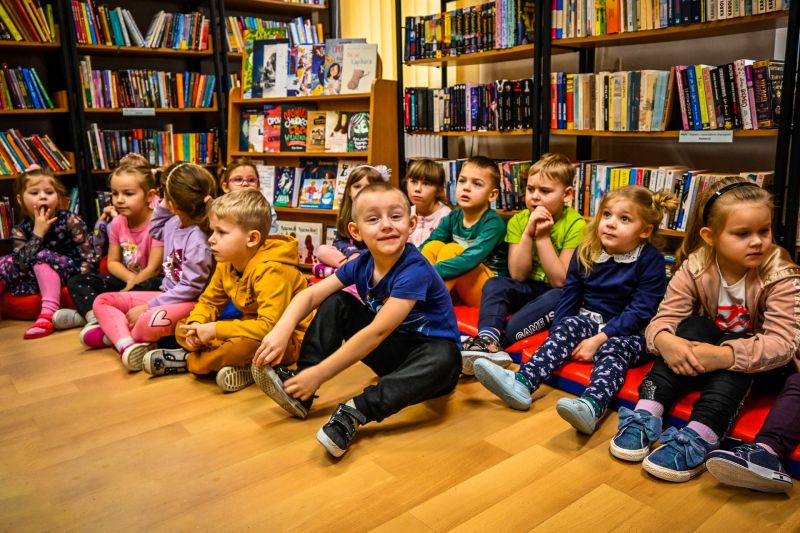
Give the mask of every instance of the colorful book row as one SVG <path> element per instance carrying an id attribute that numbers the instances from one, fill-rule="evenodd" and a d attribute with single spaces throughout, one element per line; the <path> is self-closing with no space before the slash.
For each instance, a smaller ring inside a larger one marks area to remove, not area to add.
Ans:
<path id="1" fill-rule="evenodd" d="M 92 0 L 71 0 L 71 6 L 75 33 L 78 44 L 89 45 L 124 46 L 143 46 L 143 38 L 129 10 L 118 7 L 114 8 L 109 8 L 105 6 L 95 6 Z"/>
<path id="2" fill-rule="evenodd" d="M 13 205 L 8 196 L 2 196 L 0 199 L 0 239 L 9 239 L 11 236 L 11 232 L 14 225 L 14 214 Z"/>
<path id="3" fill-rule="evenodd" d="M 0 40 L 26 41 L 33 42 L 56 42 L 56 31 L 53 16 L 53 10 L 51 4 L 42 5 L 39 0 L 0 0 Z"/>
<path id="4" fill-rule="evenodd" d="M 69 161 L 46 134 L 42 135 L 34 134 L 25 138 L 17 129 L 12 128 L 6 131 L 0 131 L 0 175 L 12 175 L 22 173 L 32 165 L 36 165 L 56 172 L 70 169 L 71 165 Z"/>
<path id="5" fill-rule="evenodd" d="M 0 109 L 53 109 L 53 104 L 35 68 L 18 67 L 10 68 L 3 62 L 0 74 Z"/>
<path id="6" fill-rule="evenodd" d="M 155 16 L 145 36 L 143 46 L 149 48 L 165 48 L 181 50 L 191 50 L 200 51 L 209 49 L 209 42 L 210 20 L 198 12 L 188 14 L 174 13 L 167 13 L 160 10 Z"/>
<path id="7" fill-rule="evenodd" d="M 327 160 L 301 159 L 299 167 L 281 166 L 257 165 L 262 193 L 277 207 L 293 207 L 311 209 L 338 209 L 349 174 L 354 168 L 363 164 L 363 162 L 346 160 Z"/>

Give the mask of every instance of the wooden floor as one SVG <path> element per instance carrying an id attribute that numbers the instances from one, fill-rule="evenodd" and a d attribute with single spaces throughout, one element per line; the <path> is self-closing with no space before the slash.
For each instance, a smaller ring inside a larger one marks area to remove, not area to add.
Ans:
<path id="1" fill-rule="evenodd" d="M 520 413 L 501 406 L 474 379 L 463 380 L 451 397 L 410 408 L 384 422 L 363 427 L 350 451 L 340 460 L 332 460 L 313 437 L 337 403 L 353 396 L 373 377 L 365 366 L 354 367 L 324 386 L 308 421 L 292 419 L 254 387 L 232 394 L 221 394 L 213 382 L 183 375 L 149 379 L 145 374 L 127 374 L 111 351 L 82 351 L 75 331 L 58 333 L 42 340 L 22 341 L 25 323 L 0 321 L 0 529 L 5 531 L 76 530 L 153 530 L 358 531 L 517 531 L 538 530 L 645 531 L 800 531 L 800 499 L 725 488 L 707 474 L 680 486 L 651 479 L 638 465 L 622 463 L 608 456 L 607 445 L 618 420 L 613 412 L 593 437 L 582 437 L 557 416 L 553 404 L 566 393 L 547 388 L 538 392 L 531 412 Z"/>

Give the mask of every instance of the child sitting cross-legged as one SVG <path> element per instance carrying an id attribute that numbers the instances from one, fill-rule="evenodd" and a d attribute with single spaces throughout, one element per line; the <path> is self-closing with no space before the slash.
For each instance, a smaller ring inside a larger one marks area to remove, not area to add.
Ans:
<path id="1" fill-rule="evenodd" d="M 464 341 L 462 372 L 467 375 L 473 374 L 473 363 L 478 358 L 486 358 L 503 366 L 510 364 L 512 360 L 503 348 L 546 329 L 552 320 L 555 307 L 561 296 L 570 261 L 575 250 L 582 240 L 586 224 L 582 216 L 567 205 L 574 197 L 573 182 L 576 170 L 567 157 L 561 154 L 552 153 L 545 155 L 532 166 L 528 174 L 525 196 L 526 209 L 512 217 L 508 223 L 505 240 L 509 247 L 508 264 L 511 277 L 495 276 L 487 281 L 482 292 L 477 336 Z M 509 312 L 514 314 L 507 319 Z"/>
<path id="2" fill-rule="evenodd" d="M 666 209 L 675 209 L 677 202 L 672 193 L 653 193 L 642 186 L 628 186 L 608 193 L 603 199 L 582 243 L 571 262 L 562 297 L 556 308 L 554 321 L 549 336 L 528 362 L 522 365 L 516 374 L 485 359 L 478 359 L 474 366 L 475 375 L 480 382 L 514 409 L 527 410 L 531 404 L 531 396 L 549 376 L 571 358 L 593 363 L 589 385 L 579 399 L 562 398 L 557 404 L 557 413 L 583 434 L 593 433 L 608 404 L 621 387 L 628 367 L 644 362 L 648 356 L 643 331 L 656 312 L 667 285 L 663 255 L 649 242 L 657 230 Z"/>
<path id="3" fill-rule="evenodd" d="M 211 234 L 208 240 L 217 265 L 212 278 L 188 317 L 177 324 L 176 339 L 184 349 L 158 349 L 150 351 L 144 357 L 144 370 L 153 376 L 187 371 L 200 375 L 216 372 L 217 385 L 224 391 L 237 391 L 253 383 L 250 366 L 254 354 L 265 334 L 271 330 L 293 297 L 306 287 L 306 280 L 297 268 L 297 241 L 293 236 L 269 235 L 269 204 L 257 189 L 243 189 L 226 194 L 210 202 L 209 215 Z M 310 318 L 301 321 L 290 333 L 291 346 L 285 352 L 283 362 L 293 362 Z M 220 315 L 230 299 L 242 313 L 241 319 L 219 320 Z"/>
<path id="4" fill-rule="evenodd" d="M 399 190 L 386 183 L 379 182 L 366 186 L 354 199 L 349 234 L 366 244 L 367 252 L 339 267 L 334 274 L 304 291 L 294 298 L 279 321 L 265 337 L 254 358 L 253 373 L 259 387 L 286 411 L 299 418 L 305 418 L 315 394 L 322 384 L 358 361 L 362 361 L 381 377 L 377 384 L 367 386 L 361 394 L 337 407 L 330 419 L 317 433 L 318 441 L 337 458 L 346 452 L 359 426 L 370 421 L 380 421 L 406 407 L 451 392 L 456 385 L 460 369 L 459 338 L 455 316 L 450 297 L 439 275 L 408 240 L 415 224 L 407 197 Z M 278 366 L 296 325 L 316 307 L 317 312 L 304 338 L 295 371 Z M 355 283 L 361 301 L 341 288 Z"/>

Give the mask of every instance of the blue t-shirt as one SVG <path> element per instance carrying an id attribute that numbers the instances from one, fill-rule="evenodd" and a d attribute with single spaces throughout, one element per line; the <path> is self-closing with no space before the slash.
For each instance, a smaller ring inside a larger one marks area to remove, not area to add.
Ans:
<path id="1" fill-rule="evenodd" d="M 403 331 L 452 341 L 460 346 L 460 338 L 451 298 L 441 278 L 431 265 L 413 245 L 406 244 L 404 252 L 389 272 L 372 288 L 371 281 L 374 269 L 374 261 L 370 252 L 366 251 L 359 257 L 346 263 L 335 271 L 335 275 L 346 287 L 354 283 L 362 301 L 376 314 L 389 297 L 417 300 L 415 306 L 398 328 Z"/>

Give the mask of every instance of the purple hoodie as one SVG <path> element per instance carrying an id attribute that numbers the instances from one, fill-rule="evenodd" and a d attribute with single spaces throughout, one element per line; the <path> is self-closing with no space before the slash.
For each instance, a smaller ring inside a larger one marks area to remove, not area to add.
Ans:
<path id="1" fill-rule="evenodd" d="M 208 237 L 198 226 L 193 225 L 182 228 L 180 218 L 159 204 L 155 209 L 150 222 L 150 231 L 152 238 L 164 241 L 163 281 L 161 285 L 162 294 L 148 302 L 148 307 L 196 301 L 206 285 L 212 271 L 212 255 L 207 241 Z"/>

